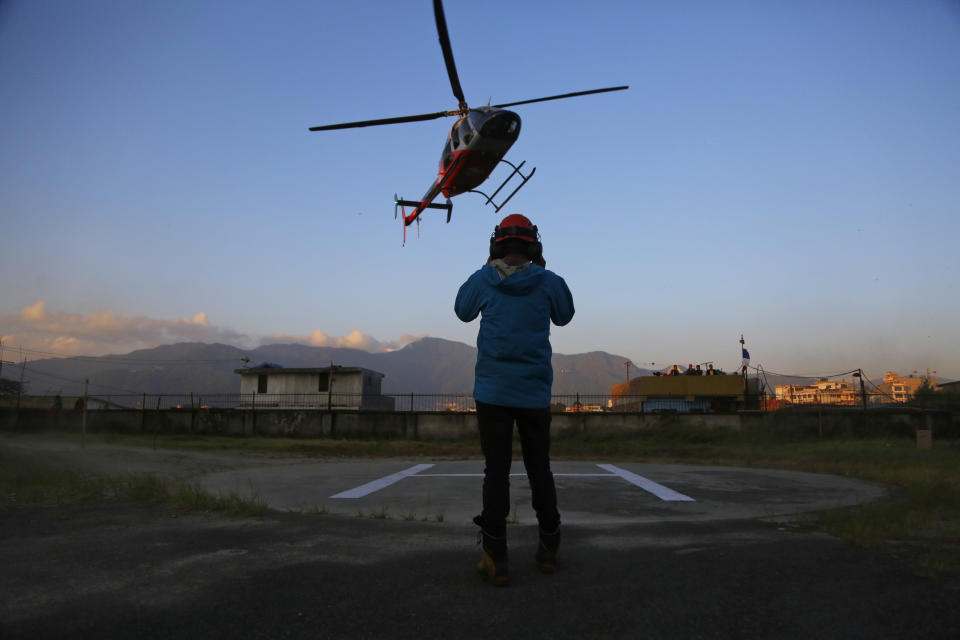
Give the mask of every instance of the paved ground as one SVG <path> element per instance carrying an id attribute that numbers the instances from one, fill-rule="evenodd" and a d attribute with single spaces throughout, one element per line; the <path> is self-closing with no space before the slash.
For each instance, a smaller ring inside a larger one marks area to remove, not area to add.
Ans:
<path id="1" fill-rule="evenodd" d="M 482 638 L 956 638 L 960 629 L 960 582 L 954 579 L 936 582 L 918 578 L 894 558 L 871 555 L 827 536 L 803 531 L 788 523 L 787 514 L 876 498 L 880 490 L 866 483 L 819 475 L 740 469 L 628 464 L 555 463 L 565 526 L 561 570 L 553 576 L 539 575 L 532 561 L 535 539 L 524 478 L 513 481 L 518 523 L 510 527 L 512 585 L 504 590 L 487 586 L 475 574 L 475 528 L 469 522 L 479 500 L 480 463 L 457 461 L 325 461 L 91 446 L 83 453 L 47 442 L 44 449 L 100 471 L 157 473 L 195 479 L 214 491 L 258 492 L 274 508 L 265 519 L 236 519 L 206 515 L 176 516 L 167 509 L 133 504 L 85 506 L 0 512 L 0 638 L 45 637 Z"/>

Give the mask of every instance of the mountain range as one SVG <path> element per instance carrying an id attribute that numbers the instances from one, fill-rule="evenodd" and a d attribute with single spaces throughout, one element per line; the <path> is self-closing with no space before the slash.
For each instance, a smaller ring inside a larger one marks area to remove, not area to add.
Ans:
<path id="1" fill-rule="evenodd" d="M 267 362 L 289 367 L 324 367 L 330 364 L 368 368 L 384 374 L 382 393 L 468 394 L 472 392 L 477 348 L 463 343 L 437 338 L 423 338 L 396 351 L 373 353 L 356 349 L 310 346 L 299 344 L 271 344 L 249 350 L 218 343 L 180 343 L 133 351 L 127 354 L 98 357 L 54 358 L 28 362 L 23 372 L 26 392 L 37 395 L 58 393 L 69 395 L 82 393 L 84 379 L 89 379 L 91 394 L 110 394 L 239 393 L 240 377 L 234 370 Z M 600 351 L 573 355 L 553 354 L 554 394 L 608 394 L 612 385 L 625 381 L 628 358 Z M 21 367 L 6 363 L 2 377 L 18 380 Z M 649 375 L 651 371 L 630 366 L 630 376 Z"/>

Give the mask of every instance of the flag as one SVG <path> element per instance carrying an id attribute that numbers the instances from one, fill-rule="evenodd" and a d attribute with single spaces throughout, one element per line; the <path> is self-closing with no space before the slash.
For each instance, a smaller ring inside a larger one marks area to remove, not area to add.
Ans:
<path id="1" fill-rule="evenodd" d="M 748 351 L 745 347 L 742 347 L 742 373 L 746 373 L 750 360 L 750 355 Z"/>

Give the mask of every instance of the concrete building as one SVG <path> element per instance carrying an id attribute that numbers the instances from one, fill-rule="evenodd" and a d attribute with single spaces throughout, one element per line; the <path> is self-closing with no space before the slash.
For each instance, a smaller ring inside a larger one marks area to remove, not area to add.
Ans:
<path id="1" fill-rule="evenodd" d="M 904 403 L 908 402 L 916 393 L 919 388 L 926 382 L 934 389 L 937 385 L 938 381 L 936 377 L 931 377 L 928 369 L 926 375 L 918 375 L 917 372 L 905 377 L 899 376 L 897 372 L 889 371 L 885 372 L 883 379 L 883 383 L 879 387 L 884 396 L 890 396 L 884 400 L 891 399 L 895 402 Z"/>
<path id="2" fill-rule="evenodd" d="M 950 382 L 941 382 L 937 384 L 937 390 L 942 392 L 951 393 L 955 394 L 960 393 L 960 381 L 952 381 Z"/>
<path id="3" fill-rule="evenodd" d="M 384 374 L 366 368 L 338 366 L 315 368 L 288 368 L 268 365 L 234 371 L 241 376 L 241 408 L 346 409 L 385 411 L 394 411 L 394 398 L 381 395 L 381 385 Z"/>
<path id="4" fill-rule="evenodd" d="M 667 411 L 682 413 L 692 412 L 725 411 L 732 411 L 744 408 L 745 398 L 745 382 L 743 377 L 736 375 L 698 376 L 641 376 L 613 386 L 611 390 L 611 411 L 640 411 L 648 413 Z"/>
<path id="5" fill-rule="evenodd" d="M 775 387 L 775 394 L 776 400 L 796 405 L 809 404 L 825 404 L 845 406 L 856 406 L 861 400 L 858 390 L 852 384 L 845 381 L 833 381 L 822 379 L 811 385 L 779 385 Z"/>

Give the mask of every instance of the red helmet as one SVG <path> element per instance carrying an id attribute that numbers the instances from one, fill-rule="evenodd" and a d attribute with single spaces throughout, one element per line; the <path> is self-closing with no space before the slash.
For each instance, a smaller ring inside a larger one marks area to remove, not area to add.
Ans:
<path id="1" fill-rule="evenodd" d="M 538 228 L 526 217 L 520 214 L 510 214 L 504 218 L 494 231 L 493 238 L 496 243 L 507 239 L 514 238 L 530 242 L 536 242 L 538 239 Z"/>

